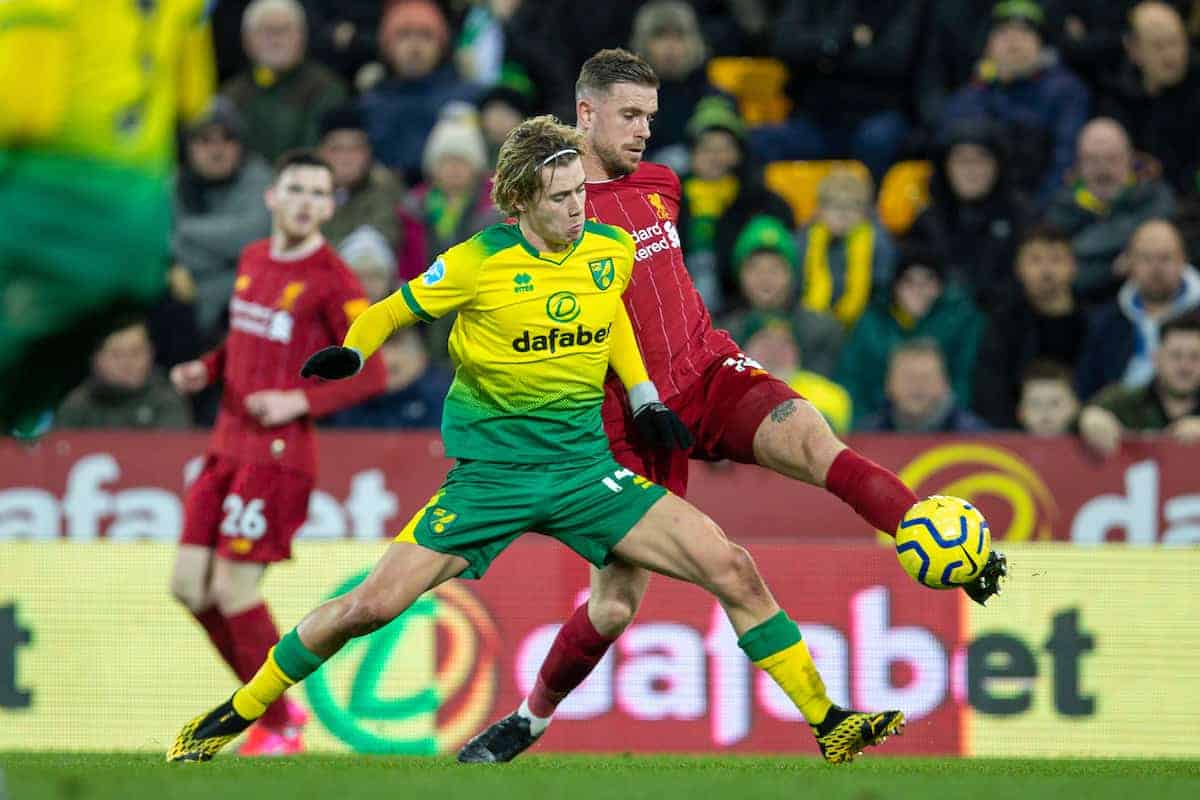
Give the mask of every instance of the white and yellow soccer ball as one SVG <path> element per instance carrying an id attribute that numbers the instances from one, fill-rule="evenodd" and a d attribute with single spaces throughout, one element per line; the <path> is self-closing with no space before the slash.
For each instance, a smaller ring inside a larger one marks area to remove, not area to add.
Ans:
<path id="1" fill-rule="evenodd" d="M 978 509 L 963 499 L 951 496 L 933 495 L 914 504 L 905 515 L 896 533 L 895 541 L 897 556 L 904 570 L 918 582 L 930 588 L 941 589 L 956 588 L 977 578 L 986 564 L 991 550 L 988 524 Z"/>

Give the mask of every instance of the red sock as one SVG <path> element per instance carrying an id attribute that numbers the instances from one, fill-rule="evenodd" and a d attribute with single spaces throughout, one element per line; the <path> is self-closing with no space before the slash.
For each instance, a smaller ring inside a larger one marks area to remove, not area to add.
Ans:
<path id="1" fill-rule="evenodd" d="M 894 537 L 899 525 L 907 511 L 918 499 L 912 491 L 900 481 L 896 475 L 870 460 L 847 448 L 837 456 L 828 471 L 825 482 L 826 489 L 849 505 L 862 517 L 873 526 Z"/>
<path id="2" fill-rule="evenodd" d="M 269 651 L 279 640 L 278 630 L 266 605 L 261 604 L 226 618 L 233 645 L 237 666 L 238 677 L 244 682 L 248 682 L 266 660 Z M 281 699 L 271 705 L 259 720 L 269 728 L 282 729 L 289 722 L 285 702 Z"/>
<path id="3" fill-rule="evenodd" d="M 236 675 L 238 670 L 231 637 L 226 620 L 217 607 L 213 606 L 200 612 L 192 612 L 195 618 L 205 630 L 214 646 L 222 658 L 233 670 Z"/>
<path id="4" fill-rule="evenodd" d="M 560 702 L 591 673 L 615 639 L 606 638 L 596 631 L 588 616 L 585 602 L 573 614 L 560 629 L 544 661 L 534 688 L 527 699 L 529 710 L 538 717 L 550 717 Z"/>

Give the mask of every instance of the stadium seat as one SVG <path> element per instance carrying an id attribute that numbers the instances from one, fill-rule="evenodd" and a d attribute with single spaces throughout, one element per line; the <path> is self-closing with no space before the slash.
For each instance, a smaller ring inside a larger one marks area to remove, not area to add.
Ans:
<path id="1" fill-rule="evenodd" d="M 922 210 L 928 205 L 930 197 L 929 187 L 933 164 L 928 161 L 909 160 L 897 163 L 890 168 L 883 178 L 878 197 L 878 213 L 881 223 L 894 235 L 901 236 L 906 233 Z"/>
<path id="2" fill-rule="evenodd" d="M 710 60 L 708 64 L 708 78 L 713 85 L 732 95 L 736 98 L 741 115 L 749 125 L 780 123 L 787 119 L 791 104 L 784 92 L 789 75 L 783 62 L 769 58 L 719 57 Z"/>
<path id="3" fill-rule="evenodd" d="M 764 175 L 767 186 L 786 200 L 792 208 L 797 226 L 806 224 L 815 213 L 817 206 L 817 189 L 822 179 L 835 167 L 848 168 L 869 177 L 869 171 L 865 165 L 857 161 L 822 160 L 824 161 L 780 161 L 767 164 Z"/>

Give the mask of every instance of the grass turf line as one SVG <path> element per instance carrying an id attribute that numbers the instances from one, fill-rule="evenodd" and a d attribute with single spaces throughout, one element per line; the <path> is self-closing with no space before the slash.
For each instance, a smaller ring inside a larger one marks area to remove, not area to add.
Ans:
<path id="1" fill-rule="evenodd" d="M 309 756 L 285 759 L 243 759 L 225 756 L 205 765 L 166 765 L 159 754 L 97 754 L 0 752 L 1 800 L 95 800 L 153 798 L 172 800 L 270 800 L 274 798 L 329 800 L 417 798 L 488 800 L 555 800 L 716 800 L 726 798 L 812 797 L 824 800 L 895 800 L 944 798 L 1116 800 L 1200 797 L 1200 761 L 867 758 L 846 767 L 831 768 L 813 758 L 713 756 L 529 756 L 511 764 L 491 767 L 459 765 L 448 758 L 429 759 L 356 756 Z"/>

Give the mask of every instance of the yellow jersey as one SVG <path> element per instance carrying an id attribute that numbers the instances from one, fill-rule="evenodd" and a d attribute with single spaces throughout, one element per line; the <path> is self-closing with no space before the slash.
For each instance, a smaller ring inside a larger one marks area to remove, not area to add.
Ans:
<path id="1" fill-rule="evenodd" d="M 215 84 L 215 69 L 207 13 L 209 0 L 2 0 L 0 8 L 0 151 L 30 150 L 78 157 L 130 168 L 151 176 L 166 176 L 173 165 L 176 119 L 190 119 L 204 112 Z"/>
<path id="2" fill-rule="evenodd" d="M 612 347 L 625 347 L 636 356 L 636 346 L 622 299 L 634 265 L 635 240 L 622 228 L 589 221 L 571 249 L 560 253 L 540 253 L 525 238 L 516 224 L 497 224 L 445 252 L 420 276 L 407 283 L 395 294 L 415 317 L 428 321 L 457 310 L 448 345 L 457 370 L 446 400 L 442 431 L 447 454 L 453 457 L 517 463 L 541 463 L 591 457 L 609 451 L 600 415 Z M 645 373 L 638 355 L 636 370 Z"/>

